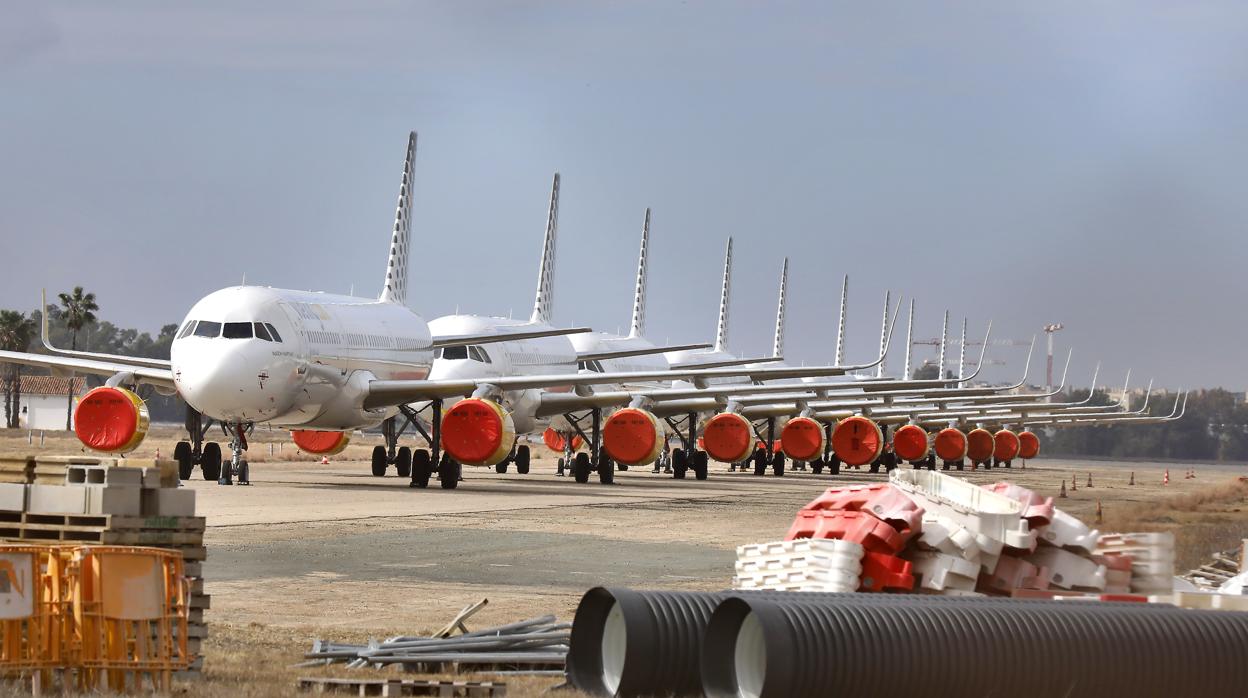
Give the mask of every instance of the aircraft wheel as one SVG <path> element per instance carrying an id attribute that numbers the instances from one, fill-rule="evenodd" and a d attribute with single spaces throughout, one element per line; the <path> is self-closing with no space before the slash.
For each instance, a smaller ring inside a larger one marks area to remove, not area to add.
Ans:
<path id="1" fill-rule="evenodd" d="M 621 463 L 617 463 L 616 466 L 618 470 L 623 471 L 627 471 L 630 467 L 626 464 Z"/>
<path id="2" fill-rule="evenodd" d="M 191 444 L 185 441 L 180 441 L 175 446 L 173 457 L 178 464 L 179 476 L 180 480 L 188 480 L 192 477 L 194 469 L 193 454 Z"/>
<path id="3" fill-rule="evenodd" d="M 516 466 L 516 472 L 520 474 L 528 474 L 530 470 L 530 460 L 531 456 L 529 446 L 525 445 L 521 445 L 517 447 L 514 462 Z"/>
<path id="4" fill-rule="evenodd" d="M 507 472 L 508 466 L 508 462 L 505 460 L 495 465 L 495 471 L 499 474 L 503 474 Z"/>
<path id="5" fill-rule="evenodd" d="M 220 444 L 216 442 L 210 442 L 204 445 L 201 460 L 201 469 L 204 479 L 208 481 L 217 481 L 220 477 L 222 462 L 222 454 Z"/>
<path id="6" fill-rule="evenodd" d="M 457 489 L 462 469 L 462 465 L 456 460 L 447 458 L 439 469 L 439 478 L 441 489 Z"/>
<path id="7" fill-rule="evenodd" d="M 673 479 L 685 479 L 689 468 L 689 455 L 682 449 L 673 449 L 672 456 Z"/>
<path id="8" fill-rule="evenodd" d="M 709 473 L 709 456 L 705 451 L 697 450 L 694 453 L 692 466 L 697 480 L 707 480 Z"/>
<path id="9" fill-rule="evenodd" d="M 613 484 L 615 472 L 615 463 L 606 455 L 605 450 L 600 449 L 599 453 L 597 470 L 598 472 L 600 484 Z"/>
<path id="10" fill-rule="evenodd" d="M 557 459 L 557 476 L 565 476 L 565 459 L 561 457 Z"/>
<path id="11" fill-rule="evenodd" d="M 956 470 L 959 471 L 963 471 L 965 466 L 965 462 L 962 460 L 960 460 L 955 463 Z"/>
<path id="12" fill-rule="evenodd" d="M 817 475 L 822 473 L 825 464 L 823 460 L 819 459 L 810 462 L 810 466 L 812 473 Z"/>
<path id="13" fill-rule="evenodd" d="M 411 476 L 412 462 L 412 451 L 410 447 L 401 447 L 397 449 L 395 462 L 396 474 L 402 478 L 407 478 Z"/>
<path id="14" fill-rule="evenodd" d="M 754 476 L 764 476 L 768 465 L 766 454 L 763 449 L 757 449 L 754 454 L 752 459 L 754 468 Z"/>
<path id="15" fill-rule="evenodd" d="M 592 469 L 589 454 L 584 452 L 580 452 L 575 455 L 572 467 L 574 478 L 577 483 L 584 484 L 588 482 Z"/>
<path id="16" fill-rule="evenodd" d="M 378 477 L 384 477 L 387 469 L 387 459 L 386 446 L 378 445 L 373 448 L 371 459 L 371 471 L 373 476 Z"/>
<path id="17" fill-rule="evenodd" d="M 413 454 L 412 460 L 413 478 L 413 486 L 420 488 L 427 488 L 432 472 L 432 463 L 431 456 L 428 450 L 422 449 L 417 449 Z"/>
<path id="18" fill-rule="evenodd" d="M 777 477 L 781 477 L 785 475 L 786 457 L 782 452 L 778 452 L 773 455 L 772 464 L 773 475 Z"/>

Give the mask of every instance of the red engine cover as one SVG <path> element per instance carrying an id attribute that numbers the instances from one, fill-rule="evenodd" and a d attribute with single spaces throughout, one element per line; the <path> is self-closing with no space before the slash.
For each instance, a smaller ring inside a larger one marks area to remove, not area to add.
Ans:
<path id="1" fill-rule="evenodd" d="M 938 458 L 944 461 L 959 461 L 966 457 L 968 446 L 966 435 L 958 429 L 950 427 L 939 431 L 934 439 L 934 449 Z"/>
<path id="2" fill-rule="evenodd" d="M 883 436 L 878 426 L 869 418 L 858 416 L 851 416 L 838 423 L 833 430 L 831 439 L 833 450 L 842 463 L 851 466 L 859 466 L 871 463 L 881 455 L 884 445 Z"/>
<path id="3" fill-rule="evenodd" d="M 1017 457 L 1020 451 L 1020 437 L 1012 431 L 1007 429 L 1002 429 L 994 434 L 994 457 L 999 461 L 1010 461 Z"/>
<path id="4" fill-rule="evenodd" d="M 812 418 L 799 416 L 788 421 L 782 429 L 780 443 L 784 452 L 789 458 L 799 461 L 809 461 L 821 458 L 825 447 L 826 439 L 823 425 Z"/>
<path id="5" fill-rule="evenodd" d="M 1039 438 L 1034 432 L 1028 431 L 1023 431 L 1018 436 L 1020 442 L 1020 446 L 1018 456 L 1025 460 L 1036 458 L 1040 450 L 1040 442 Z"/>
<path id="6" fill-rule="evenodd" d="M 991 433 L 981 428 L 975 428 L 967 434 L 967 456 L 973 463 L 982 463 L 991 458 L 995 449 L 995 442 Z"/>
<path id="7" fill-rule="evenodd" d="M 336 455 L 345 449 L 349 442 L 349 433 L 340 431 L 329 431 L 297 430 L 291 432 L 292 439 L 299 449 L 307 453 L 317 455 Z"/>
<path id="8" fill-rule="evenodd" d="M 123 388 L 102 386 L 91 390 L 78 401 L 74 413 L 74 428 L 76 436 L 84 445 L 95 450 L 110 452 L 127 452 L 133 450 L 145 437 L 148 426 L 147 408 L 140 398 L 130 391 Z"/>
<path id="9" fill-rule="evenodd" d="M 899 427 L 894 433 L 893 440 L 894 451 L 901 460 L 908 461 L 918 461 L 927 457 L 929 450 L 928 436 L 925 430 L 917 425 L 911 424 Z"/>
<path id="10" fill-rule="evenodd" d="M 716 461 L 730 463 L 740 462 L 749 456 L 755 443 L 753 428 L 747 419 L 737 413 L 720 413 L 709 419 L 704 426 L 702 440 L 707 454 Z"/>

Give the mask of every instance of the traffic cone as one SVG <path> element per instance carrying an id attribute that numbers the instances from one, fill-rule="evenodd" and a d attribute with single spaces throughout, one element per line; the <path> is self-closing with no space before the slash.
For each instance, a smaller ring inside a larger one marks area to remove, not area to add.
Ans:
<path id="1" fill-rule="evenodd" d="M 1061 482 L 1061 486 L 1058 497 L 1061 498 L 1067 498 L 1067 492 L 1064 478 Z"/>
<path id="2" fill-rule="evenodd" d="M 158 460 L 162 457 L 161 456 L 160 450 L 158 447 L 155 452 L 155 459 Z"/>
<path id="3" fill-rule="evenodd" d="M 1103 513 L 1101 501 L 1097 499 L 1097 503 L 1095 515 L 1095 523 L 1099 524 L 1103 523 Z"/>
<path id="4" fill-rule="evenodd" d="M 1077 486 L 1077 476 L 1072 476 L 1071 487 L 1071 491 L 1077 491 L 1078 487 Z"/>
<path id="5" fill-rule="evenodd" d="M 1090 472 L 1088 474 L 1087 480 L 1086 487 L 1091 488 L 1093 487 L 1092 476 Z"/>
<path id="6" fill-rule="evenodd" d="M 1133 470 L 1130 474 L 1130 479 L 1128 484 L 1133 486 L 1137 483 L 1135 483 L 1134 473 Z"/>
<path id="7" fill-rule="evenodd" d="M 329 464 L 329 460 L 327 455 L 322 456 L 321 464 L 323 465 L 327 465 Z"/>
<path id="8" fill-rule="evenodd" d="M 1166 469 L 1164 473 L 1162 485 L 1168 485 L 1170 479 L 1168 469 Z"/>

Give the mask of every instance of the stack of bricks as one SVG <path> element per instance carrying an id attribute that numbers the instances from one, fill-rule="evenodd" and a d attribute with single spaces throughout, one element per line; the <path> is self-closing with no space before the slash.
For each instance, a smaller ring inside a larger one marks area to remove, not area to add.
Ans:
<path id="1" fill-rule="evenodd" d="M 63 543 L 146 546 L 181 551 L 190 588 L 190 621 L 188 629 L 188 649 L 195 661 L 181 677 L 196 678 L 202 669 L 201 644 L 208 634 L 203 614 L 210 607 L 210 597 L 203 592 L 202 565 L 207 553 L 203 543 L 205 518 L 195 516 L 195 491 L 180 487 L 176 463 L 167 460 L 127 459 L 91 456 L 0 457 L 0 540 L 15 542 Z"/>

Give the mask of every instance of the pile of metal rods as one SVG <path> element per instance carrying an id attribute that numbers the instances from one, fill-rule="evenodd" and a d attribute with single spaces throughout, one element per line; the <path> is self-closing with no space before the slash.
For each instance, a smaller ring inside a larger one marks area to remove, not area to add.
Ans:
<path id="1" fill-rule="evenodd" d="M 380 669 L 393 665 L 401 665 L 405 670 L 438 673 L 450 668 L 495 673 L 562 673 L 568 649 L 571 623 L 558 623 L 554 615 L 547 616 L 461 634 L 453 637 L 423 636 L 400 636 L 364 645 L 356 645 L 316 640 L 300 666 L 318 666 L 343 663 L 350 668 L 374 667 Z"/>

